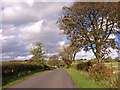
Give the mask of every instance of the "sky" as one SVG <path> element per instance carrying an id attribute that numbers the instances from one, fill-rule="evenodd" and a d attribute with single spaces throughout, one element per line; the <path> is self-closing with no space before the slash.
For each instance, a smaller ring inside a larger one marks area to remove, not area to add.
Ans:
<path id="1" fill-rule="evenodd" d="M 66 39 L 64 35 L 62 35 L 60 30 L 59 29 L 57 24 L 56 23 L 59 17 L 61 16 L 62 12 L 62 7 L 65 6 L 70 6 L 74 3 L 70 2 L 33 2 L 33 0 L 27 0 L 27 2 L 3 2 L 0 10 L 1 10 L 2 13 L 0 17 L 2 17 L 2 19 L 0 19 L 2 22 L 0 26 L 0 40 L 2 43 L 1 50 L 2 48 L 2 59 L 3 61 L 10 60 L 12 56 L 15 60 L 23 60 L 31 58 L 32 56 L 29 52 L 33 46 L 34 46 L 36 41 L 39 41 L 43 43 L 44 47 L 44 51 L 47 51 L 47 55 L 50 56 L 56 54 L 58 54 L 58 49 L 62 47 L 65 43 Z M 95 58 L 94 54 L 90 51 L 86 52 L 82 50 L 76 54 L 76 59 L 90 59 Z M 110 57 L 114 58 L 118 56 L 116 50 L 111 49 L 112 51 L 112 53 L 108 56 L 112 56 Z"/>

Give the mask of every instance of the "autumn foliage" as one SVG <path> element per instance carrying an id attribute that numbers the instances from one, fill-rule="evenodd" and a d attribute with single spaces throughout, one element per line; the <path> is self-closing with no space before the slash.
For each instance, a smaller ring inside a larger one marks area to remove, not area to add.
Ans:
<path id="1" fill-rule="evenodd" d="M 75 2 L 72 6 L 68 7 L 65 6 L 61 9 L 63 10 L 63 14 L 61 16 L 58 20 L 57 23 L 60 30 L 62 30 L 63 34 L 65 34 L 67 37 L 70 42 L 71 40 L 72 45 L 79 46 L 85 50 L 86 51 L 92 50 L 92 51 L 96 57 L 98 61 L 98 63 L 100 63 L 102 59 L 100 58 L 103 58 L 110 53 L 110 47 L 115 48 L 116 48 L 115 38 L 110 38 L 111 35 L 117 36 L 116 35 L 119 31 L 118 32 L 119 15 L 118 11 L 119 3 L 117 2 Z"/>

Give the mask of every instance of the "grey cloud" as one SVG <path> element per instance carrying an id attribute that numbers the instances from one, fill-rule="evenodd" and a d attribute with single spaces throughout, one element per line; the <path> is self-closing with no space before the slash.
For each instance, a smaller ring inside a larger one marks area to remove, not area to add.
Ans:
<path id="1" fill-rule="evenodd" d="M 17 38 L 15 37 L 13 38 L 9 38 L 3 41 L 2 46 L 2 53 L 4 56 L 2 57 L 6 56 L 15 57 L 19 56 L 28 55 L 29 54 L 26 48 L 26 43 L 24 43 Z"/>
<path id="2" fill-rule="evenodd" d="M 58 13 L 59 15 L 58 11 L 62 9 L 60 7 L 64 6 L 63 3 L 44 3 L 36 3 L 31 7 L 28 6 L 23 3 L 24 4 L 16 4 L 16 6 L 21 6 L 19 7 L 24 8 L 23 11 L 18 13 L 16 11 L 16 16 L 11 18 L 9 17 L 9 13 L 8 11 L 8 16 L 7 18 L 3 18 L 3 38 L 5 38 L 3 41 L 2 49 L 3 59 L 6 59 L 3 57 L 8 57 L 9 60 L 9 58 L 8 56 L 12 57 L 16 57 L 15 58 L 19 56 L 26 56 L 30 54 L 28 49 L 26 48 L 28 47 L 30 43 L 34 43 L 36 41 L 40 41 L 42 42 L 44 46 L 44 50 L 48 50 L 49 55 L 52 55 L 53 53 L 57 53 L 58 45 L 57 43 L 63 40 L 63 36 L 61 35 L 60 37 L 59 33 L 59 29 L 58 31 L 57 28 L 56 22 L 59 16 Z M 8 8 L 12 7 L 12 9 L 16 8 L 9 5 L 4 8 Z M 44 20 L 44 21 L 40 27 L 40 21 L 42 21 L 40 20 Z M 34 17 L 36 17 L 36 19 L 33 18 L 33 20 L 31 19 L 31 15 Z M 24 17 L 20 14 L 23 13 L 25 17 Z M 27 13 L 29 14 L 28 16 L 26 11 L 30 11 Z M 13 38 L 8 38 L 11 36 L 13 36 Z M 43 7 L 44 5 L 44 9 Z M 28 19 L 28 23 L 27 21 Z M 32 15 L 33 14 L 35 15 Z M 16 17 L 18 18 L 15 18 Z"/>
<path id="3" fill-rule="evenodd" d="M 57 13 L 58 15 L 59 11 L 61 11 L 62 7 L 66 5 L 70 5 L 70 3 L 59 2 L 55 3 L 57 2 L 50 3 L 52 2 L 36 2 L 32 4 L 34 5 L 30 6 L 24 2 L 25 3 L 21 2 L 18 2 L 20 3 L 16 3 L 12 4 L 13 3 L 7 4 L 3 4 L 3 6 L 4 10 L 2 10 L 3 24 L 18 24 L 16 25 L 22 24 L 26 24 L 30 22 L 34 22 L 41 19 L 46 18 L 53 15 Z"/>

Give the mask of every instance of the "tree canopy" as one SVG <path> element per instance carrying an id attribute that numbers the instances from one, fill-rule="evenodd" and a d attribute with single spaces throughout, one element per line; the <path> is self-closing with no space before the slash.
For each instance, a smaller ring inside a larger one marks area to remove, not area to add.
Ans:
<path id="1" fill-rule="evenodd" d="M 44 59 L 46 56 L 45 57 L 45 52 L 41 49 L 43 49 L 43 46 L 41 42 L 36 42 L 36 46 L 32 48 L 33 49 L 29 52 L 34 55 L 32 58 L 35 63 L 43 63 Z"/>
<path id="2" fill-rule="evenodd" d="M 91 48 L 98 61 L 99 64 L 101 58 L 104 58 L 104 56 L 109 54 L 110 52 L 109 46 L 110 47 L 115 48 L 116 46 L 115 42 L 115 38 L 110 38 L 111 35 L 114 35 L 118 33 L 118 21 L 119 23 L 118 14 L 118 2 L 76 2 L 70 7 L 64 7 L 62 8 L 63 12 L 62 16 L 59 18 L 57 22 L 59 29 L 63 31 L 63 34 L 65 34 L 69 40 L 74 44 L 72 45 L 80 45 L 85 51 L 89 51 Z"/>

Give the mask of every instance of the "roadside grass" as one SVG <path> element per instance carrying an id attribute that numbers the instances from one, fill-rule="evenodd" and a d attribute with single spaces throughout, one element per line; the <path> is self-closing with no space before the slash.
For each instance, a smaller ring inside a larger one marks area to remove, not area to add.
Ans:
<path id="1" fill-rule="evenodd" d="M 16 76 L 12 76 L 4 78 L 3 78 L 6 83 L 7 81 L 7 84 L 1 86 L 3 87 L 1 88 L 7 88 L 23 80 L 27 79 L 31 77 L 39 74 L 44 72 L 51 71 L 49 70 L 44 70 L 46 71 L 35 72 L 31 72 L 31 73 L 20 77 Z M 54 70 L 56 69 L 52 69 L 50 70 Z M 5 83 L 1 83 L 3 84 Z"/>
<path id="2" fill-rule="evenodd" d="M 76 84 L 79 88 L 107 88 L 107 87 L 100 85 L 96 82 L 93 82 L 89 77 L 88 73 L 83 71 L 79 71 L 73 70 L 65 69 L 70 75 Z"/>

